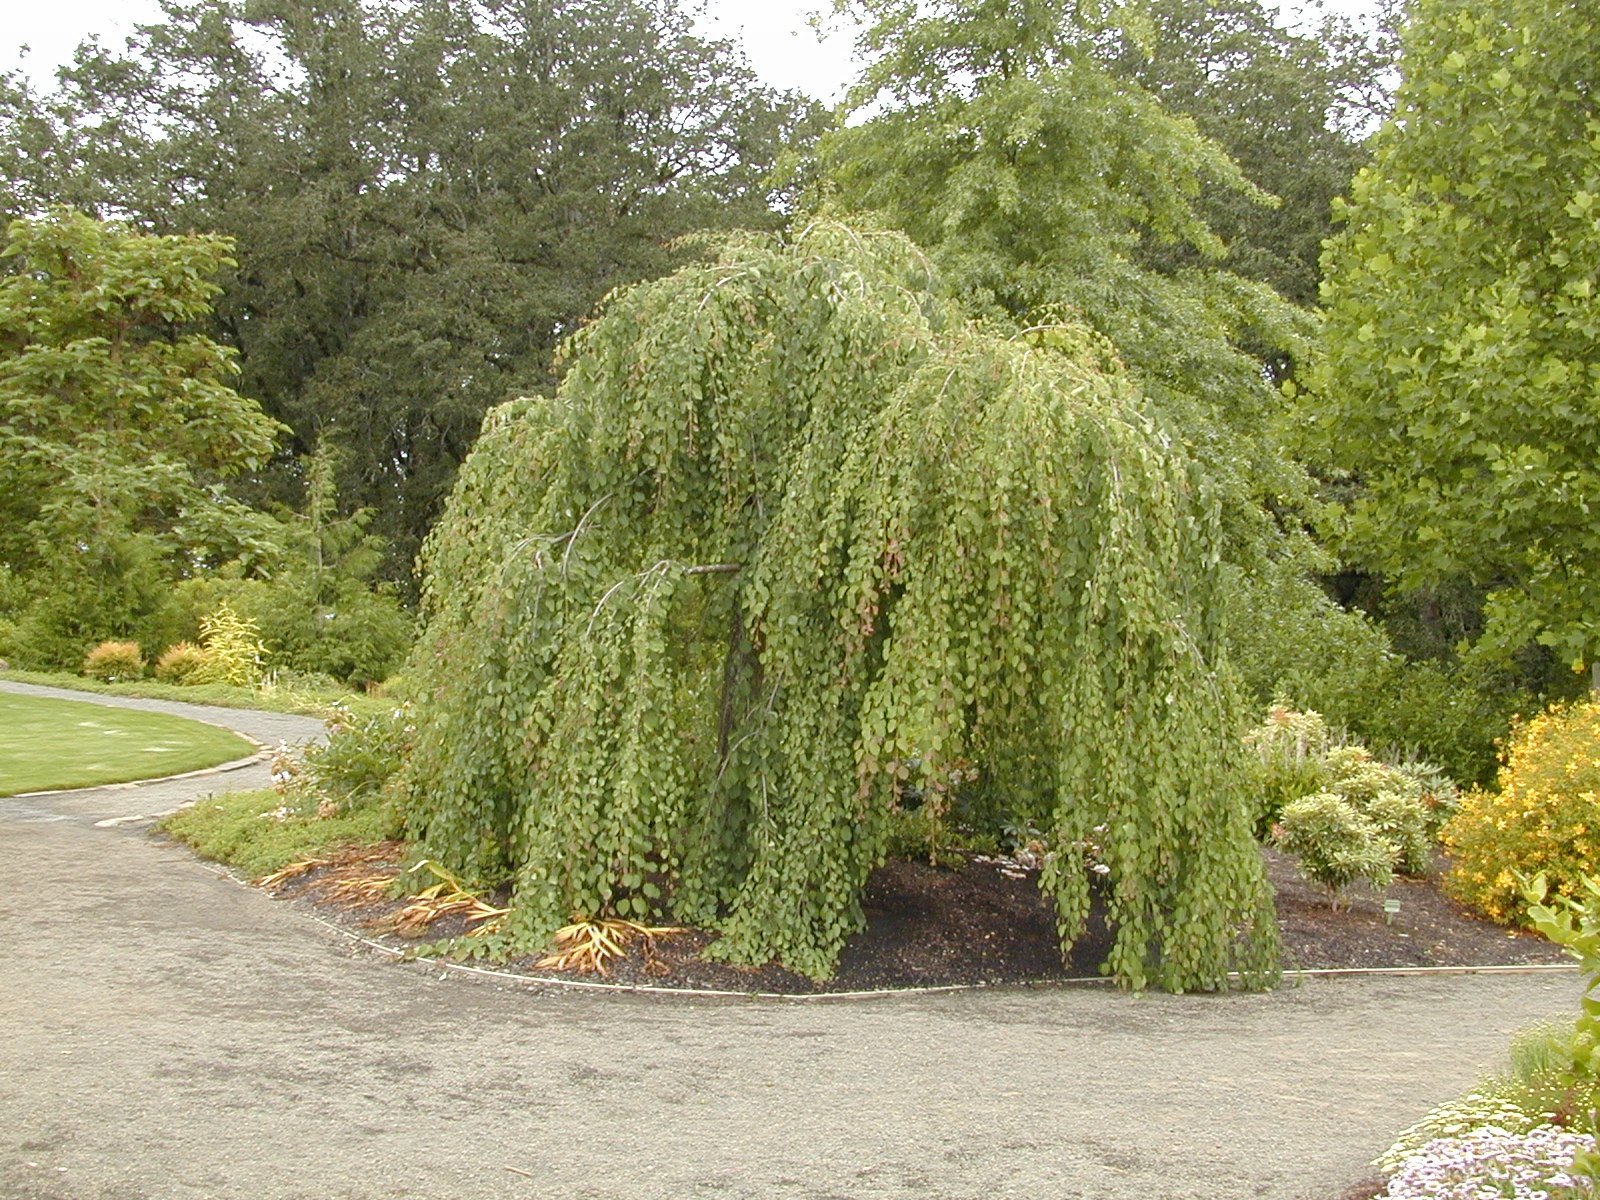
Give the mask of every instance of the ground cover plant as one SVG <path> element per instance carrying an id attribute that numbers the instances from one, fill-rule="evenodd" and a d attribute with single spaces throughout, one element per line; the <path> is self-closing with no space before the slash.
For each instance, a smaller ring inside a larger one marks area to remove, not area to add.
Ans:
<path id="1" fill-rule="evenodd" d="M 314 805 L 308 810 L 289 801 L 276 789 L 260 789 L 213 796 L 161 819 L 160 830 L 192 847 L 198 853 L 236 868 L 250 877 L 267 876 L 289 865 L 323 856 L 339 846 L 376 844 L 394 833 L 394 819 L 377 806 L 367 806 L 342 814 L 319 815 Z"/>
<path id="2" fill-rule="evenodd" d="M 39 697 L 0 693 L 0 726 L 7 736 L 0 743 L 0 795 L 89 786 L 155 777 L 204 768 L 251 755 L 257 747 L 229 730 L 165 714 L 141 712 Z"/>
<path id="3" fill-rule="evenodd" d="M 1480 1197 L 1504 1197 L 1508 1200 L 1579 1200 L 1600 1195 L 1600 1158 L 1595 1137 L 1600 1128 L 1600 1003 L 1593 994 L 1600 985 L 1600 881 L 1585 879 L 1579 898 L 1551 893 L 1543 875 L 1520 884 L 1529 922 L 1578 961 L 1587 981 L 1579 1015 L 1574 1021 L 1548 1023 L 1525 1031 L 1512 1042 L 1509 1069 L 1487 1078 L 1465 1096 L 1436 1107 L 1424 1119 L 1402 1133 L 1374 1164 L 1388 1179 L 1380 1195 L 1391 1200 L 1476 1200 Z"/>
<path id="4" fill-rule="evenodd" d="M 408 707 L 388 704 L 383 709 L 357 716 L 344 706 L 334 708 L 326 720 L 328 739 L 297 752 L 280 746 L 272 760 L 273 788 L 210 797 L 164 818 L 158 828 L 204 855 L 235 867 L 250 876 L 267 876 L 347 846 L 367 847 L 393 839 L 400 831 L 399 811 L 389 788 L 415 733 Z"/>

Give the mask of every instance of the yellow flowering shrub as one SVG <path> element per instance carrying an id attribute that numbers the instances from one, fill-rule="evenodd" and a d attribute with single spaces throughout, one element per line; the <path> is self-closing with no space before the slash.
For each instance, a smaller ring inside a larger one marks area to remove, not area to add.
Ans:
<path id="1" fill-rule="evenodd" d="M 1545 872 L 1552 890 L 1574 897 L 1582 895 L 1582 878 L 1600 871 L 1600 702 L 1588 701 L 1555 707 L 1513 728 L 1504 750 L 1495 791 L 1474 790 L 1462 798 L 1460 809 L 1440 834 L 1454 864 L 1444 883 L 1449 894 L 1504 923 L 1523 921 L 1525 905 L 1516 876 Z"/>

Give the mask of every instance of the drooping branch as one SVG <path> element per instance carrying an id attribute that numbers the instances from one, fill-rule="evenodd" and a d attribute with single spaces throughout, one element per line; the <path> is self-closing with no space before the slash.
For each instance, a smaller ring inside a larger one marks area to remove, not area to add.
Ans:
<path id="1" fill-rule="evenodd" d="M 1127 986 L 1220 987 L 1235 967 L 1261 980 L 1275 961 L 1271 904 L 1250 832 L 1229 705 L 1215 678 L 1218 526 L 1196 467 L 1175 453 L 1143 417 L 1127 375 L 1104 368 L 1106 346 L 1072 324 L 1020 343 L 965 327 L 916 286 L 927 266 L 904 239 L 816 224 L 794 246 L 741 242 L 724 260 L 624 292 L 568 345 L 569 371 L 556 398 L 507 411 L 489 422 L 429 551 L 431 617 L 413 664 L 433 705 L 421 715 L 409 779 L 411 829 L 452 864 L 516 877 L 508 950 L 533 948 L 573 914 L 676 918 L 718 930 L 712 953 L 827 976 L 863 918 L 860 897 L 908 789 L 950 798 L 921 816 L 946 823 L 955 811 L 991 836 L 1020 819 L 1049 831 L 1054 865 L 1044 876 L 1069 947 L 1089 913 L 1091 865 L 1103 867 L 1116 944 L 1107 965 Z M 515 554 L 529 530 L 556 527 L 585 511 L 556 571 Z M 1096 864 L 1083 857 L 1088 832 L 1103 825 Z"/>

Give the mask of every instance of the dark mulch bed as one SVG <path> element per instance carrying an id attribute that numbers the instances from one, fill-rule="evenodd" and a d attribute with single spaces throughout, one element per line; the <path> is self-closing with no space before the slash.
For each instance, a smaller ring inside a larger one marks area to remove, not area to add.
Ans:
<path id="1" fill-rule="evenodd" d="M 868 927 L 848 943 L 835 978 L 821 985 L 780 967 L 739 968 L 700 957 L 713 935 L 693 929 L 635 943 L 626 958 L 612 961 L 606 978 L 614 983 L 740 992 L 810 993 L 969 984 L 1038 982 L 1097 977 L 1112 937 L 1099 911 L 1065 964 L 1058 954 L 1052 908 L 1038 890 L 1036 873 L 1008 861 L 976 857 L 948 867 L 895 859 L 872 873 L 864 899 Z M 1501 965 L 1570 962 L 1560 949 L 1533 933 L 1508 929 L 1475 917 L 1440 891 L 1434 878 L 1395 881 L 1385 895 L 1400 902 L 1400 911 L 1386 922 L 1382 896 L 1357 890 L 1339 912 L 1333 912 L 1321 890 L 1301 879 L 1290 860 L 1269 849 L 1262 852 L 1275 891 L 1286 969 Z M 457 915 L 445 916 L 420 933 L 398 933 L 393 925 L 404 904 L 351 882 L 396 872 L 403 848 L 397 843 L 359 849 L 272 886 L 273 894 L 315 904 L 363 932 L 401 949 L 461 933 L 470 926 Z M 506 969 L 548 977 L 593 980 L 596 976 L 538 967 L 534 958 L 506 963 Z"/>

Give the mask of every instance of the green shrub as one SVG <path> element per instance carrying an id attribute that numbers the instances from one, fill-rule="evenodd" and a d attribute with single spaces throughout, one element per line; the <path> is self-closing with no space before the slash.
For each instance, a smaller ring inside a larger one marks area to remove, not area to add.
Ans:
<path id="1" fill-rule="evenodd" d="M 136 642 L 118 641 L 105 641 L 90 649 L 83 659 L 81 674 L 110 683 L 143 677 L 145 663 L 140 646 Z"/>
<path id="2" fill-rule="evenodd" d="M 358 689 L 383 679 L 398 669 L 409 649 L 413 633 L 413 619 L 390 589 L 372 588 L 359 580 L 327 576 L 318 587 L 303 572 L 291 571 L 272 579 L 209 579 L 188 584 L 189 603 L 202 612 L 223 602 L 254 623 L 277 671 L 330 677 Z"/>
<path id="3" fill-rule="evenodd" d="M 1548 1079 L 1544 1090 L 1550 1091 L 1550 1084 L 1564 1085 L 1556 1111 L 1557 1119 L 1593 1133 L 1600 1129 L 1600 1005 L 1593 995 L 1600 986 L 1600 882 L 1590 875 L 1582 879 L 1578 897 L 1550 892 L 1547 878 L 1542 872 L 1524 885 L 1522 896 L 1528 902 L 1527 919 L 1532 926 L 1578 961 L 1581 973 L 1586 977 L 1584 996 L 1569 1035 L 1537 1047 L 1537 1056 L 1525 1054 Z M 1591 1179 L 1600 1178 L 1600 1156 L 1590 1155 L 1583 1170 Z"/>
<path id="4" fill-rule="evenodd" d="M 1454 802 L 1454 786 L 1441 770 L 1423 762 L 1398 767 L 1378 760 L 1367 748 L 1334 732 L 1320 714 L 1274 705 L 1263 722 L 1243 738 L 1258 767 L 1263 830 L 1282 827 L 1290 841 L 1277 838 L 1287 851 L 1300 844 L 1319 846 L 1302 865 L 1308 875 L 1336 892 L 1345 884 L 1332 881 L 1354 863 L 1376 853 L 1376 845 L 1357 852 L 1351 848 L 1363 843 L 1359 830 L 1369 824 L 1382 842 L 1392 848 L 1390 870 L 1417 876 L 1429 868 L 1434 839 L 1432 813 Z M 1303 805 L 1301 799 L 1328 794 L 1342 802 L 1359 821 L 1327 804 Z M 1340 849 L 1342 867 L 1328 857 L 1337 843 Z"/>
<path id="5" fill-rule="evenodd" d="M 155 678 L 164 682 L 182 685 L 203 682 L 210 659 L 207 650 L 188 641 L 178 641 L 165 650 L 153 665 Z"/>
<path id="6" fill-rule="evenodd" d="M 1258 820 L 1258 834 L 1264 834 L 1285 805 L 1299 798 L 1322 790 L 1327 781 L 1328 773 L 1325 755 L 1334 744 L 1334 737 L 1322 715 L 1314 711 L 1298 711 L 1281 704 L 1272 706 L 1263 723 L 1246 733 L 1244 741 L 1259 765 L 1260 813 Z"/>
<path id="7" fill-rule="evenodd" d="M 1462 798 L 1459 811 L 1442 830 L 1442 838 L 1454 862 L 1444 884 L 1450 894 L 1501 922 L 1518 921 L 1524 908 L 1518 876 L 1531 877 L 1543 873 L 1557 893 L 1573 897 L 1582 894 L 1585 878 L 1600 870 L 1600 702 L 1591 701 L 1555 706 L 1514 728 L 1508 741 L 1496 791 L 1474 790 Z"/>
<path id="8" fill-rule="evenodd" d="M 1400 769 L 1378 760 L 1363 746 L 1349 745 L 1332 749 L 1326 757 L 1328 777 L 1327 789 L 1341 796 L 1359 812 L 1377 825 L 1380 833 L 1396 847 L 1395 869 L 1402 874 L 1419 875 L 1427 871 L 1433 843 L 1429 834 L 1427 812 L 1417 780 Z"/>
<path id="9" fill-rule="evenodd" d="M 294 775 L 294 788 L 315 797 L 317 809 L 324 813 L 349 811 L 361 805 L 388 799 L 389 785 L 409 755 L 415 730 L 409 705 L 402 705 L 384 713 L 362 717 L 353 716 L 348 709 L 337 708 L 327 723 L 328 737 L 324 744 L 308 746 Z"/>
<path id="10" fill-rule="evenodd" d="M 1507 676 L 1433 660 L 1410 660 L 1394 652 L 1382 628 L 1364 614 L 1339 607 L 1295 562 L 1271 564 L 1252 576 L 1236 573 L 1230 588 L 1229 658 L 1247 690 L 1263 705 L 1283 698 L 1290 706 L 1315 710 L 1394 760 L 1417 756 L 1441 764 L 1456 779 L 1486 783 L 1494 774 L 1496 741 L 1506 732 L 1512 713 L 1531 707 L 1530 695 Z"/>
<path id="11" fill-rule="evenodd" d="M 1443 826 L 1459 809 L 1460 793 L 1454 780 L 1438 765 L 1423 760 L 1396 764 L 1394 768 L 1410 781 L 1421 801 L 1425 816 L 1426 829 L 1430 839 L 1436 841 Z"/>
<path id="12" fill-rule="evenodd" d="M 1321 792 L 1295 800 L 1284 806 L 1274 830 L 1274 839 L 1282 849 L 1298 858 L 1301 870 L 1313 881 L 1326 888 L 1335 909 L 1345 888 L 1363 878 L 1378 890 L 1388 885 L 1393 876 L 1398 847 L 1384 836 L 1379 826 L 1343 797 L 1332 792 Z"/>
<path id="13" fill-rule="evenodd" d="M 266 650 L 259 636 L 259 630 L 253 621 L 240 615 L 224 599 L 201 623 L 201 641 L 206 660 L 190 678 L 194 683 L 223 683 L 238 686 L 256 686 L 262 680 Z"/>

